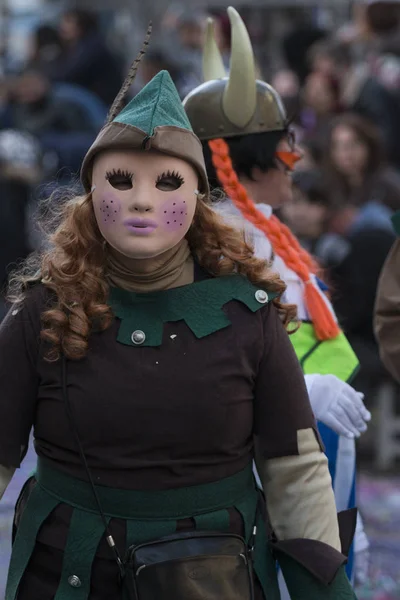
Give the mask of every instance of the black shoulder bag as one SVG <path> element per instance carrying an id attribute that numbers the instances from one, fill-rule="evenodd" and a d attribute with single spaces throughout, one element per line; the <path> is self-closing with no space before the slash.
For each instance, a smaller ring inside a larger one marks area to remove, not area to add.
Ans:
<path id="1" fill-rule="evenodd" d="M 67 386 L 67 360 L 62 357 L 62 382 L 63 396 L 70 425 L 75 438 L 83 466 L 105 528 L 107 542 L 113 553 L 119 570 L 124 600 L 254 600 L 252 556 L 256 532 L 254 526 L 251 543 L 247 544 L 240 535 L 195 531 L 176 534 L 128 548 L 123 560 L 116 546 L 101 506 L 82 446 L 68 397 Z"/>

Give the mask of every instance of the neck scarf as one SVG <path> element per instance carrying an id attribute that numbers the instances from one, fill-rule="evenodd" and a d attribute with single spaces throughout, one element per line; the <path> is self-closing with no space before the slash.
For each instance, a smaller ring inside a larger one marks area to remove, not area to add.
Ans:
<path id="1" fill-rule="evenodd" d="M 107 277 L 110 284 L 128 291 L 140 293 L 156 292 L 189 284 L 194 281 L 194 263 L 187 240 L 183 238 L 180 243 L 157 257 L 149 259 L 131 259 L 117 254 L 113 251 L 109 251 L 107 265 Z"/>

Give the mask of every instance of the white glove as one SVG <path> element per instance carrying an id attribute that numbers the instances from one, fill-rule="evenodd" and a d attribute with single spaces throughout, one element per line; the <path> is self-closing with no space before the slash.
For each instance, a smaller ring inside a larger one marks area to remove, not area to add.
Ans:
<path id="1" fill-rule="evenodd" d="M 305 380 L 312 408 L 316 419 L 320 421 L 332 429 L 338 434 L 350 438 L 358 437 L 367 430 L 366 422 L 370 421 L 371 415 L 364 405 L 363 401 L 364 395 L 354 390 L 352 387 L 333 375 L 311 374 L 313 375 L 305 375 Z"/>

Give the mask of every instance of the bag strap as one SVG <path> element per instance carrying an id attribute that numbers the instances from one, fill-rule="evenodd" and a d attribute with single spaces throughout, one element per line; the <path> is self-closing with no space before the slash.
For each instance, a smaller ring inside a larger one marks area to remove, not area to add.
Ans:
<path id="1" fill-rule="evenodd" d="M 101 505 L 96 488 L 94 484 L 80 438 L 78 432 L 71 405 L 69 401 L 67 385 L 67 360 L 64 354 L 62 357 L 61 363 L 62 375 L 62 389 L 63 397 L 70 426 L 73 432 L 79 452 L 81 461 L 94 496 L 97 507 L 105 528 L 106 536 L 106 541 L 113 552 L 122 578 L 125 576 L 125 567 L 120 554 L 116 545 L 103 511 Z"/>

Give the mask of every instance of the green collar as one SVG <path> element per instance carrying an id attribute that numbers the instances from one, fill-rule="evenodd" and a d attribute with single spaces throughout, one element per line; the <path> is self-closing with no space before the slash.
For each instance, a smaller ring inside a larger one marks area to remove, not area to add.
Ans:
<path id="1" fill-rule="evenodd" d="M 202 338 L 231 325 L 230 321 L 223 310 L 224 305 L 233 300 L 241 302 L 247 306 L 252 312 L 256 312 L 265 304 L 275 298 L 276 294 L 266 293 L 253 285 L 244 276 L 235 274 L 221 277 L 211 278 L 188 285 L 164 291 L 144 294 L 130 292 L 117 288 L 111 288 L 108 302 L 112 309 L 114 314 L 121 322 L 117 338 L 120 343 L 132 346 L 136 345 L 154 347 L 161 346 L 162 342 L 164 323 L 184 320 L 186 324 L 197 338 Z M 132 340 L 133 332 L 139 333 L 136 344 Z"/>

